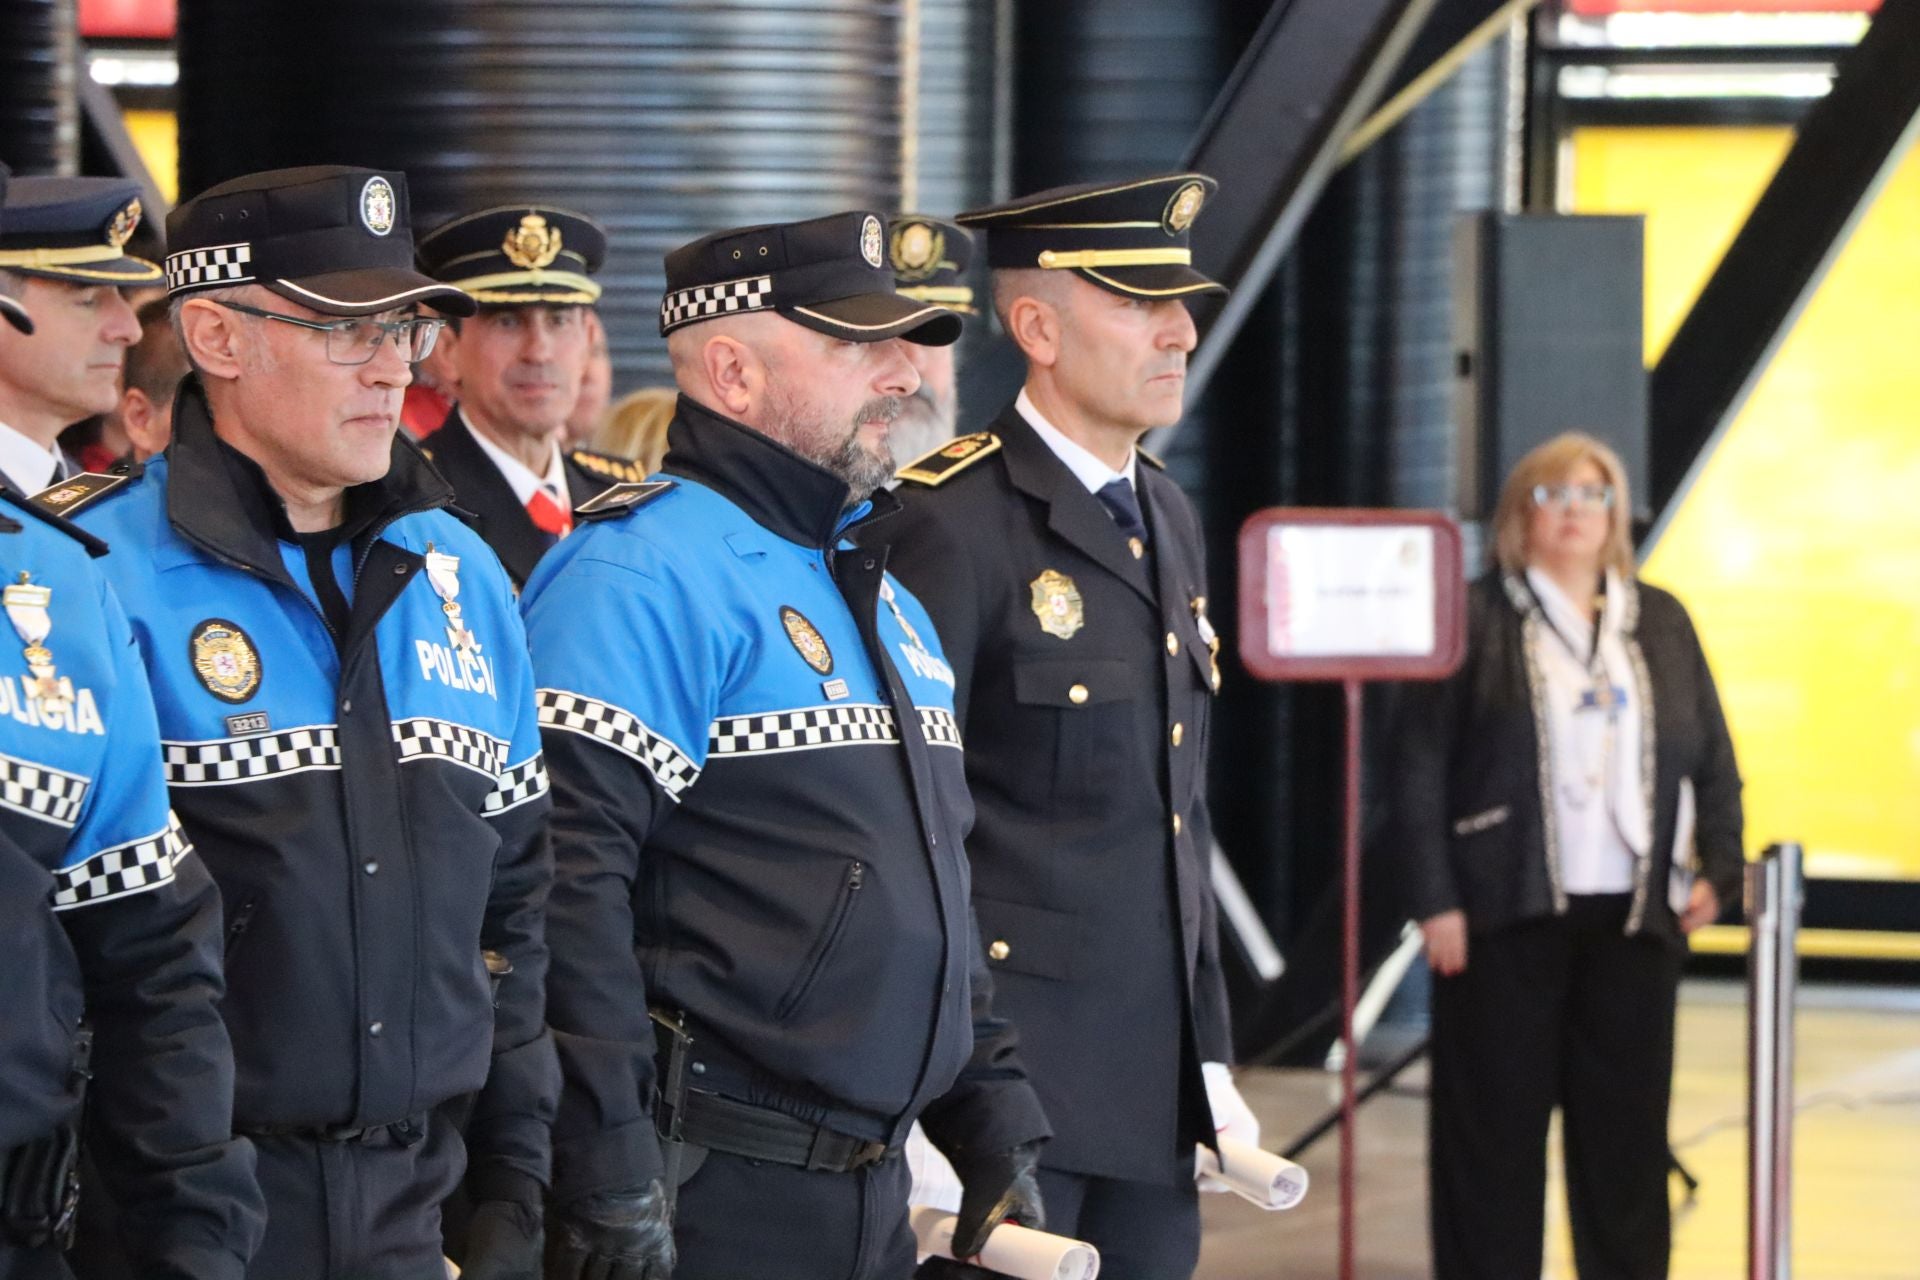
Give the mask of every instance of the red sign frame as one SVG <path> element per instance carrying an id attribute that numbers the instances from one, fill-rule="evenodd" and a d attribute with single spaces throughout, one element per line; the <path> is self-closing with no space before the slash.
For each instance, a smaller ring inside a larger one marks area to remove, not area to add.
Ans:
<path id="1" fill-rule="evenodd" d="M 1244 522 L 1238 536 L 1238 641 L 1242 664 L 1258 678 L 1271 681 L 1382 680 L 1436 680 L 1451 674 L 1464 659 L 1466 639 L 1463 541 L 1458 524 L 1441 512 L 1383 509 L 1270 508 L 1255 513 Z M 1434 535 L 1435 650 L 1424 655 L 1302 657 L 1271 652 L 1267 646 L 1269 615 L 1266 588 L 1269 569 L 1266 552 L 1269 531 L 1277 526 L 1402 527 L 1430 529 Z"/>

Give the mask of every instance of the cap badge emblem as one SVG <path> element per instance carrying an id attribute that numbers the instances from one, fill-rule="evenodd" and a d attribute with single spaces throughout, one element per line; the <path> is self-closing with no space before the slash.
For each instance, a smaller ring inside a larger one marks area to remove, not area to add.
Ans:
<path id="1" fill-rule="evenodd" d="M 909 280 L 922 280 L 934 274 L 944 253 L 944 235 L 938 229 L 918 221 L 900 224 L 894 232 L 891 245 L 891 261 L 896 275 Z"/>
<path id="2" fill-rule="evenodd" d="M 1201 208 L 1206 196 L 1205 187 L 1200 182 L 1189 182 L 1181 187 L 1170 200 L 1163 216 L 1163 224 L 1168 234 L 1180 234 L 1190 227 Z"/>
<path id="3" fill-rule="evenodd" d="M 562 247 L 562 234 L 558 228 L 550 226 L 542 215 L 530 213 L 522 217 L 518 226 L 507 234 L 502 247 L 504 254 L 513 265 L 524 270 L 538 270 L 548 267 L 558 255 Z"/>
<path id="4" fill-rule="evenodd" d="M 114 248 L 122 248 L 132 236 L 142 217 L 142 205 L 138 199 L 134 199 L 116 213 L 106 229 L 106 242 Z"/>
<path id="5" fill-rule="evenodd" d="M 860 237 L 860 252 L 871 267 L 878 268 L 883 267 L 883 237 L 881 225 L 877 217 L 868 214 L 862 225 Z"/>
<path id="6" fill-rule="evenodd" d="M 1043 631 L 1062 640 L 1070 639 L 1084 624 L 1083 600 L 1072 578 L 1055 570 L 1044 570 L 1030 585 L 1032 609 Z"/>
<path id="7" fill-rule="evenodd" d="M 361 191 L 359 202 L 360 218 L 368 231 L 377 236 L 386 236 L 394 229 L 397 213 L 397 201 L 393 187 L 385 178 L 376 176 L 368 180 Z"/>
<path id="8" fill-rule="evenodd" d="M 210 618 L 195 627 L 190 638 L 190 654 L 193 667 L 206 689 L 217 698 L 230 703 L 240 703 L 249 699 L 258 689 L 262 678 L 261 664 L 257 651 L 247 634 L 237 625 L 224 619 Z"/>
<path id="9" fill-rule="evenodd" d="M 791 607 L 782 606 L 780 610 L 781 621 L 790 640 L 803 659 L 817 672 L 823 675 L 831 674 L 834 664 L 829 647 L 815 626 L 803 615 Z"/>

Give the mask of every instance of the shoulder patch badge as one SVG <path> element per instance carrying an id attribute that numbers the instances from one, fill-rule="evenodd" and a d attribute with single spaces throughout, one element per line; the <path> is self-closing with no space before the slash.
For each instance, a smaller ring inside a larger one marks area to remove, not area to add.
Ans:
<path id="1" fill-rule="evenodd" d="M 805 661 L 821 675 L 831 675 L 834 665 L 833 658 L 826 642 L 815 626 L 800 612 L 788 606 L 782 606 L 779 612 L 783 626 L 791 642 Z"/>
<path id="2" fill-rule="evenodd" d="M 1046 569 L 1030 583 L 1032 609 L 1043 631 L 1062 640 L 1069 639 L 1084 626 L 1084 606 L 1082 597 L 1071 577 L 1052 569 Z"/>
<path id="3" fill-rule="evenodd" d="M 901 480 L 928 487 L 936 487 L 1000 449 L 1001 441 L 997 435 L 985 432 L 960 436 L 900 468 L 896 474 Z"/>
<path id="4" fill-rule="evenodd" d="M 676 486 L 673 481 L 653 481 L 644 483 L 624 482 L 614 484 L 575 508 L 574 515 L 582 519 L 600 519 L 634 510 Z"/>
<path id="5" fill-rule="evenodd" d="M 258 691 L 263 677 L 262 665 L 256 648 L 248 635 L 236 624 L 221 618 L 209 618 L 196 626 L 190 635 L 189 654 L 193 668 L 210 694 L 224 701 L 237 704 L 246 701 Z"/>
<path id="6" fill-rule="evenodd" d="M 33 495 L 31 501 L 42 510 L 61 517 L 70 517 L 111 493 L 139 478 L 143 469 L 136 464 L 123 473 L 88 472 L 57 483 Z"/>
<path id="7" fill-rule="evenodd" d="M 631 460 L 587 449 L 575 449 L 568 452 L 568 458 L 573 464 L 595 476 L 623 483 L 635 483 L 646 480 L 646 473 L 641 465 Z"/>

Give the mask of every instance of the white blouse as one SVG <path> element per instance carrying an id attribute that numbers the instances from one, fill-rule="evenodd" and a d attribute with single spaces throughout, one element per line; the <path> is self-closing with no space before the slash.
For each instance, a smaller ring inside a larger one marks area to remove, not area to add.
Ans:
<path id="1" fill-rule="evenodd" d="M 1637 686 L 1619 624 L 1625 590 L 1611 570 L 1595 645 L 1594 626 L 1545 572 L 1530 568 L 1525 576 L 1543 610 L 1546 624 L 1536 629 L 1534 659 L 1542 675 L 1547 704 L 1553 804 L 1557 823 L 1561 884 L 1569 895 L 1632 892 L 1637 860 L 1651 848 L 1651 823 L 1640 781 L 1641 709 L 1633 705 Z"/>

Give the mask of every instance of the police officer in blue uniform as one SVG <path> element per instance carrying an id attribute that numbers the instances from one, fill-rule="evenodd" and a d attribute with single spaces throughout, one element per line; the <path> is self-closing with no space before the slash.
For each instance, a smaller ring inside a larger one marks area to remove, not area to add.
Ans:
<path id="1" fill-rule="evenodd" d="M 260 1235 L 262 1212 L 249 1146 L 229 1133 L 234 1061 L 217 1005 L 221 995 L 219 895 L 168 807 L 152 704 L 127 619 L 93 560 L 106 546 L 11 494 L 0 495 L 0 603 L 6 616 L 0 646 L 0 933 L 7 941 L 8 1014 L 0 1020 L 0 1279 L 63 1280 L 72 1275 L 61 1253 L 74 1224 L 82 1088 L 93 1119 L 92 1157 L 108 1182 L 128 1204 L 129 1244 L 143 1276 L 237 1280 Z M 0 313 L 16 326 L 31 325 L 25 311 L 0 300 Z"/>
<path id="2" fill-rule="evenodd" d="M 925 610 L 884 571 L 884 544 L 855 549 L 848 537 L 892 507 L 887 429 L 916 382 L 901 342 L 952 342 L 961 321 L 943 308 L 895 295 L 879 216 L 859 212 L 717 233 L 669 254 L 662 323 L 681 393 L 665 471 L 647 483 L 614 488 L 580 511 L 591 522 L 544 558 L 522 598 L 538 676 L 541 727 L 554 776 L 556 881 L 548 919 L 553 965 L 548 1008 L 567 1082 L 555 1131 L 550 1278 L 896 1277 L 914 1266 L 901 1145 L 916 1116 L 952 1159 L 967 1189 L 958 1239 L 970 1250 L 1002 1219 L 1041 1220 L 1031 1173 L 1045 1129 L 1005 1023 L 994 1017 L 970 908 L 963 844 L 971 819 L 952 704 L 953 678 Z"/>
<path id="3" fill-rule="evenodd" d="M 608 248 L 604 228 L 583 214 L 537 203 L 495 207 L 455 218 L 421 237 L 417 253 L 424 272 L 471 295 L 480 311 L 442 336 L 442 361 L 456 378 L 459 403 L 422 445 L 441 474 L 455 487 L 458 505 L 478 516 L 480 531 L 518 585 L 523 584 L 539 557 L 572 528 L 571 510 L 614 483 L 644 480 L 644 469 L 632 461 L 564 443 L 565 430 L 585 373 L 592 340 L 591 309 L 603 290 L 596 278 Z"/>
<path id="4" fill-rule="evenodd" d="M 126 350 L 140 338 L 140 325 L 121 290 L 160 281 L 160 267 L 123 251 L 142 217 L 137 185 L 127 179 L 38 177 L 16 179 L 8 189 L 9 208 L 0 231 L 0 310 L 14 317 L 34 311 L 39 323 L 29 332 L 0 329 L 0 487 L 25 496 L 81 470 L 58 446 L 59 434 L 74 423 L 117 407 Z"/>
<path id="5" fill-rule="evenodd" d="M 168 291 L 196 374 L 182 385 L 169 453 L 139 476 L 87 476 L 43 496 L 119 547 L 106 565 L 134 623 L 153 688 L 173 803 L 219 886 L 226 910 L 227 1020 L 237 1063 L 234 1128 L 253 1140 L 270 1215 L 249 1275 L 421 1279 L 443 1276 L 439 1206 L 463 1175 L 477 1209 L 463 1268 L 470 1278 L 535 1275 L 557 1069 L 544 1025 L 542 912 L 552 870 L 543 832 L 548 804 L 525 642 L 507 577 L 479 537 L 445 508 L 453 494 L 397 427 L 400 396 L 441 323 L 417 310 L 471 311 L 470 299 L 414 270 L 404 176 L 335 166 L 264 172 L 218 185 L 176 209 L 169 219 Z M 433 1111 L 453 1097 L 478 1092 L 466 1141 Z"/>
<path id="6" fill-rule="evenodd" d="M 1205 794 L 1207 730 L 1218 674 L 1200 527 L 1184 495 L 1136 443 L 1147 430 L 1177 421 L 1194 326 L 1184 300 L 1221 288 L 1190 265 L 1189 230 L 1215 184 L 1202 174 L 1177 174 L 1047 191 L 956 218 L 985 237 L 997 313 L 1029 363 L 1024 391 L 984 432 L 963 436 L 901 469 L 902 514 L 889 530 L 896 572 L 927 603 L 954 669 L 977 819 L 969 844 L 976 906 L 1002 1011 L 1020 1026 L 1035 1085 L 1057 1134 L 1044 1151 L 1040 1181 L 1054 1229 L 1100 1248 L 1103 1276 L 1168 1278 L 1191 1274 L 1200 1250 L 1195 1150 L 1222 1131 L 1253 1142 L 1259 1129 L 1228 1074 L 1230 1041 L 1209 872 L 1210 837 Z"/>

